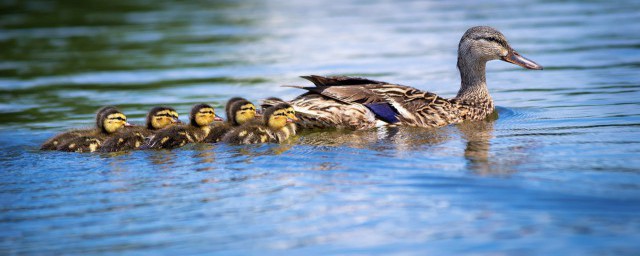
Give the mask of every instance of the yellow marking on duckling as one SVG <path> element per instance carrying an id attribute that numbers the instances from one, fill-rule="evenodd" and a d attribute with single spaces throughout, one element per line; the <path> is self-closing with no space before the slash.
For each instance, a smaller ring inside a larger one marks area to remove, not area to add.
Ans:
<path id="1" fill-rule="evenodd" d="M 118 143 L 119 144 L 124 142 L 124 139 L 123 138 L 119 138 Z"/>
<path id="2" fill-rule="evenodd" d="M 161 139 L 160 143 L 163 144 L 171 138 L 167 137 L 169 136 L 165 137 L 162 139 Z"/>
<path id="3" fill-rule="evenodd" d="M 58 141 L 53 141 L 53 144 L 54 146 L 58 144 Z"/>
<path id="4" fill-rule="evenodd" d="M 267 142 L 267 136 L 265 135 L 261 135 L 260 138 L 261 138 L 261 142 L 263 143 Z"/>
<path id="5" fill-rule="evenodd" d="M 140 143 L 141 145 L 140 141 L 136 141 L 135 143 L 135 147 L 137 148 L 140 147 Z"/>
<path id="6" fill-rule="evenodd" d="M 248 131 L 244 130 L 245 131 L 241 131 L 238 135 L 239 137 L 243 137 L 247 135 Z"/>
<path id="7" fill-rule="evenodd" d="M 91 143 L 89 146 L 90 152 L 95 152 L 97 149 L 99 145 L 100 144 L 95 143 Z"/>
<path id="8" fill-rule="evenodd" d="M 75 148 L 76 144 L 74 143 L 73 143 L 69 145 L 70 150 L 71 149 Z"/>

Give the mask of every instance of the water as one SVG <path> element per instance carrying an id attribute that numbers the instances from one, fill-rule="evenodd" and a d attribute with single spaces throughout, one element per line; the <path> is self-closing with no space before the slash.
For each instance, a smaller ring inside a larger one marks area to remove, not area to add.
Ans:
<path id="1" fill-rule="evenodd" d="M 240 254 L 348 254 L 397 254 L 634 255 L 640 254 L 640 64 L 640 2 L 634 1 L 555 2 L 551 1 L 446 2 L 349 0 L 332 3 L 289 1 L 225 1 L 180 3 L 141 1 L 1 1 L 0 38 L 0 197 L 0 254 L 179 254 L 207 253 Z M 456 94 L 460 80 L 455 65 L 458 40 L 468 27 L 488 24 L 502 31 L 515 49 L 544 66 L 544 71 L 530 71 L 502 62 L 489 62 L 487 79 L 500 116 L 497 120 L 433 129 L 390 128 L 353 132 L 333 131 L 305 133 L 289 144 L 248 146 L 196 145 L 173 151 L 145 151 L 109 154 L 81 154 L 37 151 L 39 144 L 64 129 L 91 125 L 94 111 L 102 105 L 118 105 L 133 122 L 142 122 L 146 111 L 159 103 L 174 106 L 184 117 L 193 103 L 206 102 L 215 106 L 220 114 L 227 98 L 240 95 L 255 101 L 272 95 L 291 100 L 301 91 L 278 86 L 284 84 L 308 85 L 298 75 L 356 75 L 413 86 L 449 97 Z"/>

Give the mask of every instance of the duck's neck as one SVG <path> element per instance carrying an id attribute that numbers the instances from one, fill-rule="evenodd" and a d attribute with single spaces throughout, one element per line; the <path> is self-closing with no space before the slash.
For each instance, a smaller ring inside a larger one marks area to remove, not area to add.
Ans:
<path id="1" fill-rule="evenodd" d="M 459 57 L 457 65 L 461 76 L 461 87 L 456 97 L 458 99 L 473 102 L 477 102 L 481 103 L 492 102 L 492 100 L 487 87 L 485 73 L 486 61 L 482 60 L 467 60 Z"/>

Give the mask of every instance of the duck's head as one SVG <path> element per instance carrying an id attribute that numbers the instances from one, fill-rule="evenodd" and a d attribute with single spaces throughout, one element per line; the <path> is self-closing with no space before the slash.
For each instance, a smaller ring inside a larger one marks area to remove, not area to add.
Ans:
<path id="1" fill-rule="evenodd" d="M 146 123 L 147 129 L 153 130 L 157 130 L 176 124 L 180 123 L 179 116 L 177 112 L 173 108 L 165 106 L 158 106 L 160 107 L 155 107 L 151 109 L 147 115 L 146 119 Z"/>
<path id="2" fill-rule="evenodd" d="M 234 125 L 241 125 L 249 121 L 254 119 L 256 116 L 256 106 L 250 102 L 246 100 L 236 100 L 230 107 L 228 121 Z"/>
<path id="3" fill-rule="evenodd" d="M 121 112 L 115 107 L 111 106 L 107 106 L 98 110 L 96 117 L 96 125 L 102 132 L 110 134 L 116 132 L 125 126 L 130 126 L 125 115 Z"/>
<path id="4" fill-rule="evenodd" d="M 222 121 L 222 119 L 216 115 L 214 109 L 210 105 L 204 104 L 196 104 L 192 109 L 190 115 L 190 124 L 194 126 L 200 127 L 207 126 L 216 121 Z"/>
<path id="5" fill-rule="evenodd" d="M 475 63 L 479 62 L 484 63 L 491 60 L 502 60 L 529 69 L 540 70 L 544 68 L 535 62 L 522 56 L 510 46 L 502 33 L 492 27 L 484 26 L 476 26 L 467 30 L 460 41 L 458 51 L 458 66 L 468 63 Z"/>
<path id="6" fill-rule="evenodd" d="M 227 102 L 225 106 L 225 113 L 228 120 L 229 121 L 231 122 L 232 117 L 233 113 L 231 111 L 231 107 L 235 102 L 242 101 L 246 101 L 246 99 L 241 97 L 231 97 Z"/>
<path id="7" fill-rule="evenodd" d="M 266 109 L 263 118 L 266 125 L 270 128 L 274 130 L 279 130 L 285 126 L 289 123 L 296 121 L 295 112 L 291 106 L 287 103 L 281 103 L 274 106 L 270 107 Z"/>

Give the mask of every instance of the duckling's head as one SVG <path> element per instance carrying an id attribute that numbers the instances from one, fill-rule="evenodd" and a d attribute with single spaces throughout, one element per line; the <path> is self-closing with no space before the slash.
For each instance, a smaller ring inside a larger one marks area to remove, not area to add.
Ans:
<path id="1" fill-rule="evenodd" d="M 522 56 L 511 47 L 502 33 L 492 27 L 484 26 L 476 26 L 467 30 L 460 41 L 458 51 L 458 67 L 461 68 L 461 65 L 472 65 L 478 62 L 484 63 L 491 60 L 502 60 L 529 69 L 540 70 L 544 68 L 533 61 Z"/>
<path id="2" fill-rule="evenodd" d="M 239 100 L 235 102 L 230 106 L 230 116 L 228 116 L 229 122 L 234 125 L 241 125 L 249 121 L 254 119 L 256 115 L 256 109 L 255 105 L 250 102 L 246 100 Z"/>
<path id="3" fill-rule="evenodd" d="M 120 129 L 125 126 L 129 126 L 126 120 L 126 116 L 116 108 L 112 106 L 107 106 L 98 110 L 96 117 L 96 124 L 99 129 L 105 133 L 112 133 L 116 132 Z"/>
<path id="4" fill-rule="evenodd" d="M 293 109 L 288 103 L 281 103 L 266 109 L 263 117 L 264 119 L 264 123 L 270 128 L 274 130 L 278 130 L 297 119 L 295 116 L 295 112 L 292 113 Z M 293 118 L 290 117 L 293 116 Z"/>
<path id="5" fill-rule="evenodd" d="M 146 123 L 147 129 L 154 130 L 158 130 L 175 124 L 180 123 L 179 116 L 177 112 L 173 108 L 165 106 L 159 106 L 151 109 L 148 113 L 146 119 Z"/>
<path id="6" fill-rule="evenodd" d="M 246 101 L 246 99 L 241 97 L 232 97 L 232 98 L 228 100 L 225 106 L 225 113 L 228 120 L 229 121 L 231 121 L 232 117 L 233 113 L 232 115 L 231 107 L 235 102 L 242 101 Z"/>
<path id="7" fill-rule="evenodd" d="M 216 115 L 214 109 L 210 105 L 204 104 L 196 104 L 192 109 L 190 115 L 190 124 L 193 126 L 201 127 L 210 125 L 214 121 L 219 121 L 223 120 Z"/>

